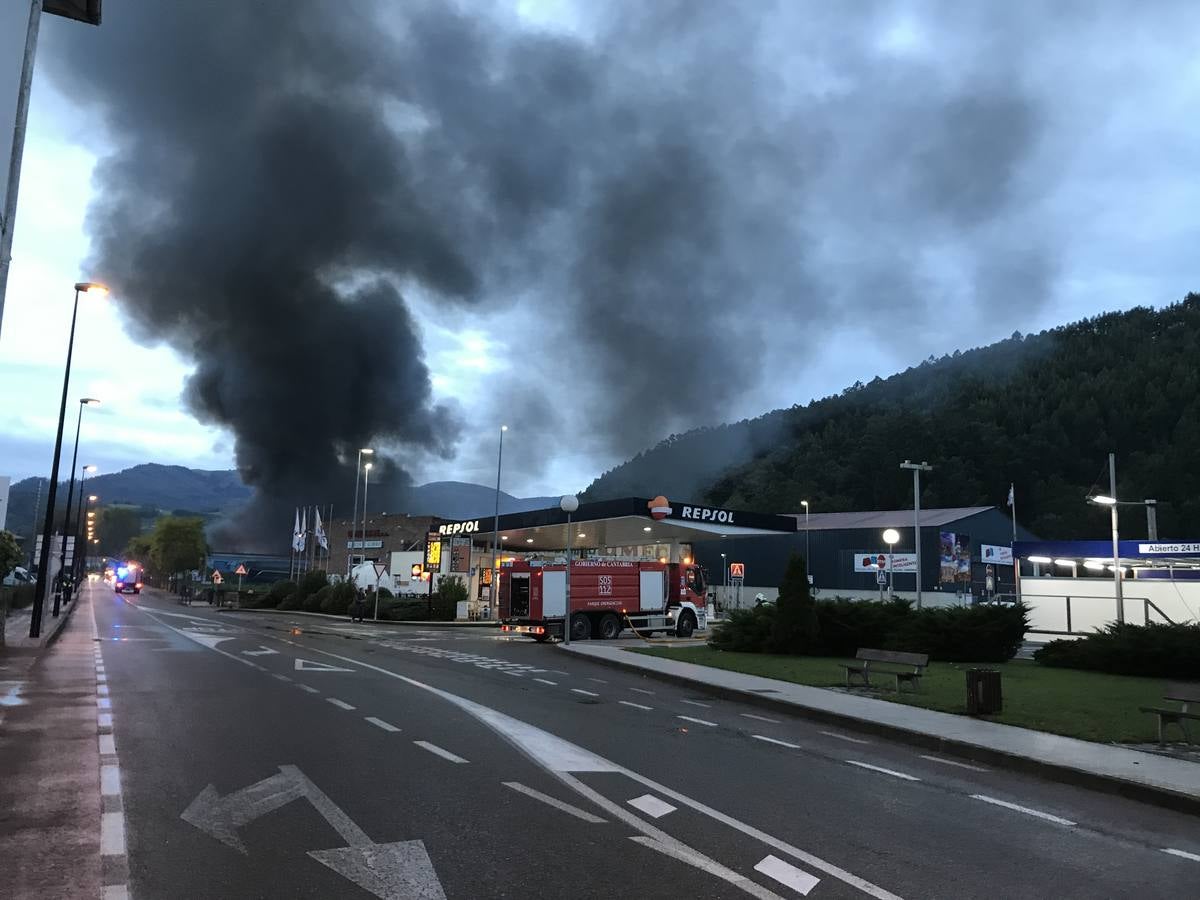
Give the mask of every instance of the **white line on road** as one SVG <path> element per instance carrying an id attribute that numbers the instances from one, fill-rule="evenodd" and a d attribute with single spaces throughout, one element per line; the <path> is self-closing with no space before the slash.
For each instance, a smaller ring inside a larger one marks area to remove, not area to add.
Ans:
<path id="1" fill-rule="evenodd" d="M 820 879 L 772 855 L 768 855 L 755 866 L 754 870 L 764 874 L 805 896 L 819 883 Z"/>
<path id="2" fill-rule="evenodd" d="M 650 690 L 632 687 L 628 690 L 648 695 L 653 695 L 656 693 L 654 691 Z"/>
<path id="3" fill-rule="evenodd" d="M 107 729 L 111 732 L 113 725 L 113 718 L 111 713 L 102 713 L 97 716 L 98 726 L 101 730 Z"/>
<path id="4" fill-rule="evenodd" d="M 779 724 L 780 720 L 754 714 L 742 713 L 741 716 L 743 717 L 775 724 Z"/>
<path id="5" fill-rule="evenodd" d="M 586 680 L 597 683 L 604 684 L 608 683 L 606 680 L 592 677 L 590 677 Z"/>
<path id="6" fill-rule="evenodd" d="M 557 682 L 542 678 L 535 677 L 533 680 L 542 683 L 553 686 L 557 686 Z"/>
<path id="7" fill-rule="evenodd" d="M 98 736 L 99 753 L 103 756 L 106 755 L 115 755 L 116 751 L 114 737 L 112 734 L 102 734 Z"/>
<path id="8" fill-rule="evenodd" d="M 985 795 L 974 794 L 970 797 L 978 800 L 1008 809 L 1020 812 L 1048 821 L 1067 826 L 1073 826 L 1077 823 L 1070 820 L 1037 810 L 995 798 Z"/>
<path id="9" fill-rule="evenodd" d="M 101 765 L 101 794 L 107 796 L 116 796 L 120 794 L 120 775 L 118 765 L 110 764 Z"/>
<path id="10" fill-rule="evenodd" d="M 524 677 L 522 673 L 514 671 L 508 670 L 502 670 L 502 673 L 508 675 L 516 677 Z"/>
<path id="11" fill-rule="evenodd" d="M 572 687 L 571 691 L 575 693 L 592 697 L 597 697 L 600 695 L 597 693 L 581 689 L 573 688 Z"/>
<path id="12" fill-rule="evenodd" d="M 274 678 L 285 682 L 289 682 L 293 680 L 289 676 L 279 673 L 272 673 Z"/>
<path id="13" fill-rule="evenodd" d="M 904 773 L 889 769 L 854 760 L 845 760 L 849 764 L 866 769 L 886 774 L 909 781 L 920 781 L 921 779 Z"/>
<path id="14" fill-rule="evenodd" d="M 704 703 L 685 699 L 681 699 L 680 702 L 687 704 L 704 708 L 711 708 L 711 704 Z"/>
<path id="15" fill-rule="evenodd" d="M 122 812 L 107 812 L 102 814 L 101 827 L 101 849 L 102 855 L 124 855 L 126 851 L 125 830 L 124 816 Z"/>
<path id="16" fill-rule="evenodd" d="M 97 682 L 102 684 L 107 682 L 106 674 L 99 670 L 97 672 Z"/>
<path id="17" fill-rule="evenodd" d="M 869 744 L 870 741 L 865 740 L 827 731 L 819 731 L 820 734 L 856 744 Z"/>
<path id="18" fill-rule="evenodd" d="M 388 732 L 399 732 L 401 729 L 375 717 L 365 717 L 366 721 Z"/>
<path id="19" fill-rule="evenodd" d="M 107 885 L 103 887 L 102 900 L 130 900 L 127 884 L 119 884 L 117 885 Z"/>
<path id="20" fill-rule="evenodd" d="M 760 735 L 751 735 L 754 739 L 794 749 L 801 749 L 800 745 L 769 737 Z"/>
<path id="21" fill-rule="evenodd" d="M 102 683 L 97 685 L 97 695 L 102 696 L 109 696 L 109 689 L 107 684 Z"/>
<path id="22" fill-rule="evenodd" d="M 505 786 L 531 797 L 582 820 L 594 824 L 603 824 L 606 820 L 586 811 L 517 782 L 501 782 Z"/>
<path id="23" fill-rule="evenodd" d="M 682 715 L 677 715 L 676 718 L 687 721 L 711 727 L 716 727 L 717 723 L 705 720 Z"/>
<path id="24" fill-rule="evenodd" d="M 429 742 L 418 740 L 412 743 L 451 762 L 461 764 L 469 761 Z"/>
<path id="25" fill-rule="evenodd" d="M 111 709 L 111 702 L 110 698 L 106 697 L 99 697 L 97 700 L 97 707 L 100 709 Z"/>
<path id="26" fill-rule="evenodd" d="M 337 698 L 327 697 L 326 700 L 332 704 L 344 710 L 355 710 L 355 707 Z"/>
<path id="27" fill-rule="evenodd" d="M 651 794 L 645 794 L 641 796 L 627 801 L 629 805 L 651 817 L 657 819 L 676 810 L 676 807 Z"/>
<path id="28" fill-rule="evenodd" d="M 1200 855 L 1172 848 L 1161 848 L 1164 853 L 1198 862 L 1200 862 Z"/>
<path id="29" fill-rule="evenodd" d="M 990 770 L 986 768 L 940 757 L 932 755 L 918 754 L 920 758 L 947 765 L 978 772 L 989 772 Z"/>
<path id="30" fill-rule="evenodd" d="M 620 699 L 619 704 L 648 711 L 654 709 L 653 707 L 646 705 Z"/>
<path id="31" fill-rule="evenodd" d="M 319 694 L 321 692 L 319 690 L 310 686 L 303 684 L 297 683 L 296 686 L 302 690 L 311 693 L 315 694 Z"/>

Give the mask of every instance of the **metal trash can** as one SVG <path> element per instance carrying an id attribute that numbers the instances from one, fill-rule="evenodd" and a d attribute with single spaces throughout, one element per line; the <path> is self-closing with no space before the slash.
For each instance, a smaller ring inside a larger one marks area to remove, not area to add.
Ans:
<path id="1" fill-rule="evenodd" d="M 1002 709 L 1001 673 L 995 670 L 977 669 L 969 669 L 966 673 L 967 701 L 967 711 L 969 715 L 983 715 L 999 713 Z"/>

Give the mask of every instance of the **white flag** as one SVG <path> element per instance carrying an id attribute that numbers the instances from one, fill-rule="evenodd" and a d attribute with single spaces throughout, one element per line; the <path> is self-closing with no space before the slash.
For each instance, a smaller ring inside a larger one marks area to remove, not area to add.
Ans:
<path id="1" fill-rule="evenodd" d="M 297 509 L 295 515 L 292 543 L 292 550 L 298 552 L 303 550 L 304 546 L 304 536 L 301 525 L 299 510 Z"/>
<path id="2" fill-rule="evenodd" d="M 319 510 L 314 510 L 314 534 L 315 538 L 323 550 L 328 550 L 328 540 L 320 518 Z"/>
<path id="3" fill-rule="evenodd" d="M 1013 507 L 1014 503 L 1014 486 L 1010 483 L 1010 489 L 1008 493 L 1007 506 Z"/>
<path id="4" fill-rule="evenodd" d="M 298 549 L 302 552 L 305 550 L 308 532 L 307 517 L 307 507 L 302 512 L 299 545 Z"/>

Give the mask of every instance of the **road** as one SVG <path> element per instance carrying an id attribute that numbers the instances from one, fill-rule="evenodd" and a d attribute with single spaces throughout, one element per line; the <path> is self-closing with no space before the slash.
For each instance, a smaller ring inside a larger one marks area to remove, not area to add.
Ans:
<path id="1" fill-rule="evenodd" d="M 1009 772 L 972 766 L 919 749 L 722 699 L 575 658 L 555 647 L 476 630 L 365 626 L 295 617 L 301 632 L 292 633 L 289 618 L 183 606 L 161 592 L 119 597 L 100 586 L 91 588 L 100 651 L 101 715 L 111 715 L 133 898 L 369 897 L 472 898 L 703 897 L 812 898 L 1180 897 L 1200 881 L 1200 822 L 1190 816 Z"/>

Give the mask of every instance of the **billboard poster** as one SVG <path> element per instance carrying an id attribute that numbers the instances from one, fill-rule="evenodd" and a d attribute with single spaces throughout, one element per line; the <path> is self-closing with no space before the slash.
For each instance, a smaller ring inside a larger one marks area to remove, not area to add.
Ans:
<path id="1" fill-rule="evenodd" d="M 436 572 L 440 572 L 441 566 L 441 557 L 442 545 L 440 537 L 437 533 L 428 533 L 425 550 L 424 565 L 425 571 Z"/>
<path id="2" fill-rule="evenodd" d="M 942 531 L 940 535 L 940 559 L 939 582 L 943 584 L 969 583 L 971 576 L 971 556 L 969 535 L 959 533 Z"/>
<path id="3" fill-rule="evenodd" d="M 1012 565 L 1013 561 L 1012 548 L 1007 546 L 982 544 L 980 549 L 981 561 L 986 564 Z"/>
<path id="4" fill-rule="evenodd" d="M 886 551 L 857 551 L 854 557 L 854 573 L 870 573 L 879 570 L 887 570 L 888 562 L 888 555 Z M 916 553 L 893 553 L 892 558 L 892 569 L 897 573 L 916 573 Z M 881 567 L 878 561 L 882 556 L 883 562 Z"/>
<path id="5" fill-rule="evenodd" d="M 450 565 L 450 573 L 470 574 L 470 561 L 471 539 L 465 536 L 451 538 Z"/>
<path id="6" fill-rule="evenodd" d="M 956 571 L 956 582 L 969 584 L 971 580 L 971 561 L 970 538 L 968 534 L 956 533 L 956 544 L 955 549 L 957 566 Z"/>

